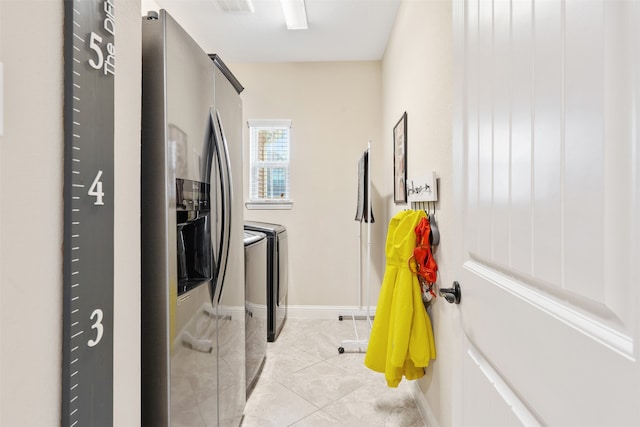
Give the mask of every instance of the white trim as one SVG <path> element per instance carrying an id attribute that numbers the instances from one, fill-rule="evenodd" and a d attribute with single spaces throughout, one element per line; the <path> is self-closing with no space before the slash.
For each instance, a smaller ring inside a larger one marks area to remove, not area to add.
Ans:
<path id="1" fill-rule="evenodd" d="M 475 261 L 467 261 L 462 268 L 486 280 L 528 303 L 582 333 L 586 336 L 597 341 L 630 360 L 635 362 L 634 351 L 634 341 L 632 337 L 614 329 L 600 320 L 586 315 L 571 307 L 563 302 L 529 288 L 514 279 L 499 273 Z"/>
<path id="2" fill-rule="evenodd" d="M 247 121 L 247 127 L 287 127 L 291 128 L 292 124 L 292 120 L 284 119 L 252 119 Z"/>
<path id="3" fill-rule="evenodd" d="M 440 424 L 420 387 L 418 382 L 413 382 L 412 395 L 413 397 L 419 412 L 428 427 L 440 427 Z"/>
<path id="4" fill-rule="evenodd" d="M 294 319 L 337 319 L 339 315 L 350 316 L 353 314 L 356 316 L 367 316 L 367 308 L 360 308 L 356 306 L 329 306 L 307 305 L 287 305 L 287 317 Z M 370 308 L 371 316 L 374 316 L 376 307 L 374 306 Z"/>
<path id="5" fill-rule="evenodd" d="M 504 404 L 509 407 L 512 413 L 518 420 L 521 425 L 534 427 L 542 425 L 526 406 L 520 398 L 494 369 L 489 363 L 470 342 L 467 353 L 471 360 L 474 362 L 490 384 L 492 384 L 496 391 L 501 397 Z"/>
<path id="6" fill-rule="evenodd" d="M 293 201 L 268 201 L 250 201 L 245 203 L 245 207 L 249 210 L 291 210 L 293 207 Z"/>

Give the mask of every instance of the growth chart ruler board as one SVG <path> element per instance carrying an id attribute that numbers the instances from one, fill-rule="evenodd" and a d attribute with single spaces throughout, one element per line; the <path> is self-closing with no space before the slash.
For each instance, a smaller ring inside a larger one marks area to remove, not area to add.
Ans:
<path id="1" fill-rule="evenodd" d="M 64 128 L 65 138 L 64 195 L 63 335 L 62 400 L 61 426 L 113 426 L 113 374 L 114 196 L 114 150 L 115 0 L 65 0 L 64 44 L 65 68 L 65 82 Z"/>

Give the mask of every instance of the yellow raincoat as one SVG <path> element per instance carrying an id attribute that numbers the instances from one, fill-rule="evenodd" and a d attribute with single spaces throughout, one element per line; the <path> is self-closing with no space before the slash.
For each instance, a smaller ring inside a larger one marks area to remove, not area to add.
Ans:
<path id="1" fill-rule="evenodd" d="M 422 211 L 407 210 L 399 213 L 392 218 L 389 225 L 385 251 L 386 255 L 386 267 L 364 363 L 368 368 L 384 374 L 389 387 L 397 387 L 404 375 L 408 380 L 418 379 L 424 375 L 424 369 L 436 355 L 435 343 L 430 319 L 423 305 L 421 291 L 417 277 L 409 268 L 408 262 L 413 253 L 416 237 L 414 229 L 426 214 Z"/>

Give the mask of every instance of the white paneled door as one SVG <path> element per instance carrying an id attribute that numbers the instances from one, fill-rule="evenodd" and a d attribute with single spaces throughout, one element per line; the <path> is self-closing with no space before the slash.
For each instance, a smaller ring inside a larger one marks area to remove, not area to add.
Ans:
<path id="1" fill-rule="evenodd" d="M 464 340 L 456 385 L 460 402 L 455 409 L 457 424 L 468 426 L 640 426 L 640 46 L 640 1 L 608 0 L 453 0 L 457 100 L 454 104 L 454 160 L 457 221 L 462 231 L 458 241 L 460 260 L 458 280 L 463 288 L 459 307 Z"/>

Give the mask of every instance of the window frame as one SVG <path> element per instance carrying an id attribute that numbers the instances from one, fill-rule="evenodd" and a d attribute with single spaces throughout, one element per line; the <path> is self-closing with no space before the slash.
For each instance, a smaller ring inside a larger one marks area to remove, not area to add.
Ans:
<path id="1" fill-rule="evenodd" d="M 249 199 L 245 204 L 247 209 L 292 209 L 293 203 L 291 196 L 291 181 L 290 177 L 291 167 L 291 143 L 292 137 L 291 120 L 284 120 L 253 119 L 246 122 L 249 130 L 249 189 L 248 193 Z M 257 145 L 257 141 L 254 141 L 254 128 L 288 128 L 288 154 L 286 162 L 258 162 L 256 158 L 258 149 Z M 288 197 L 277 199 L 253 198 L 252 188 L 256 171 L 260 168 L 260 165 L 268 165 L 281 167 L 285 168 L 286 179 L 285 184 Z"/>

